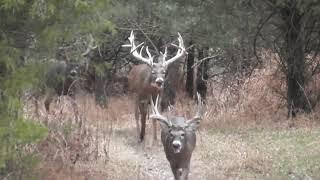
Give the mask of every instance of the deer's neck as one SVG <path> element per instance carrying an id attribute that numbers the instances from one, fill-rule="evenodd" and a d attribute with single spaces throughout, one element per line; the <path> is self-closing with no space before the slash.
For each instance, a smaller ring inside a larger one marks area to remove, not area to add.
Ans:
<path id="1" fill-rule="evenodd" d="M 154 95 L 160 94 L 163 89 L 152 83 L 150 83 L 145 87 L 145 91 L 147 94 Z"/>
<path id="2" fill-rule="evenodd" d="M 156 84 L 152 83 L 152 71 L 151 67 L 145 64 L 141 64 L 133 67 L 128 76 L 129 86 L 132 91 L 137 93 L 140 96 L 146 96 L 155 95 L 160 94 L 163 88 L 158 87 Z"/>

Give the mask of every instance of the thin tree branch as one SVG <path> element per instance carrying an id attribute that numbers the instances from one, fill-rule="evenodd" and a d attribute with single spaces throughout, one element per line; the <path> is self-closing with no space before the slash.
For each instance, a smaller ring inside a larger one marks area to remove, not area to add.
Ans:
<path id="1" fill-rule="evenodd" d="M 261 61 L 257 53 L 257 40 L 258 36 L 265 25 L 273 16 L 275 14 L 276 10 L 272 11 L 267 17 L 268 18 L 264 18 L 266 19 L 264 20 L 261 19 L 259 24 L 257 28 L 257 31 L 254 37 L 254 43 L 253 41 L 254 49 L 254 54 L 256 57 L 258 61 L 258 62 L 262 62 Z"/>

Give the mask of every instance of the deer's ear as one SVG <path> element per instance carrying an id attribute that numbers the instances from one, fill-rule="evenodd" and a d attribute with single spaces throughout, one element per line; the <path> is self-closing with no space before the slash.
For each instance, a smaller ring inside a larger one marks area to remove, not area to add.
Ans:
<path id="1" fill-rule="evenodd" d="M 158 121 L 162 129 L 167 129 L 171 127 L 171 121 L 165 117 L 161 115 L 157 114 L 154 114 L 150 115 L 150 118 L 154 120 Z"/>
<path id="2" fill-rule="evenodd" d="M 168 123 L 163 123 L 165 122 L 158 121 L 162 130 L 164 131 L 168 131 L 170 129 L 170 125 L 169 127 Z"/>
<path id="3" fill-rule="evenodd" d="M 187 121 L 188 127 L 190 129 L 193 131 L 196 131 L 200 125 L 201 119 L 202 118 L 194 118 L 192 119 Z"/>

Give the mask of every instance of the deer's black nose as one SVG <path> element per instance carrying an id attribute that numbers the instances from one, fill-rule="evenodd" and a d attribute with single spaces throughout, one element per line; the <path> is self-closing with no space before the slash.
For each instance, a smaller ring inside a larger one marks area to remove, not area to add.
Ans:
<path id="1" fill-rule="evenodd" d="M 159 86 L 162 86 L 163 82 L 161 81 L 159 81 L 155 83 Z"/>
<path id="2" fill-rule="evenodd" d="M 156 81 L 155 81 L 158 86 L 162 86 L 164 81 L 163 78 L 157 78 Z"/>
<path id="3" fill-rule="evenodd" d="M 77 71 L 76 70 L 72 70 L 70 73 L 71 76 L 76 76 L 77 75 Z"/>
<path id="4" fill-rule="evenodd" d="M 181 147 L 181 143 L 178 141 L 173 141 L 172 146 L 174 147 L 172 148 L 179 149 Z"/>

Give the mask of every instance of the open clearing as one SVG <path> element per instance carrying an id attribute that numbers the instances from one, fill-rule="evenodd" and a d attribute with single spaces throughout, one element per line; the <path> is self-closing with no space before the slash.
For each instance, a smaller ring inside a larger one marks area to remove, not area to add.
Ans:
<path id="1" fill-rule="evenodd" d="M 145 143 L 138 143 L 136 133 L 134 118 L 132 113 L 131 102 L 126 96 L 117 99 L 113 99 L 110 108 L 103 110 L 96 107 L 90 102 L 80 107 L 83 115 L 83 127 L 87 127 L 86 136 L 72 135 L 75 128 L 70 128 L 69 133 L 65 133 L 69 114 L 70 116 L 70 111 L 62 112 L 63 122 L 61 126 L 53 126 L 56 132 L 62 131 L 69 145 L 62 151 L 48 138 L 40 149 L 44 157 L 37 174 L 43 179 L 91 179 L 95 180 L 106 179 L 173 179 L 169 165 L 165 157 L 162 146 L 159 139 L 156 146 L 151 146 L 151 124 L 148 120 Z M 212 127 L 207 124 L 217 124 L 218 118 L 210 118 L 210 114 L 207 113 L 197 134 L 197 146 L 193 154 L 189 179 L 309 179 L 320 179 L 320 129 L 318 125 L 310 125 L 303 120 L 298 120 L 295 127 L 290 128 L 285 125 L 265 128 L 259 126 L 242 128 L 232 127 Z M 79 145 L 74 145 L 72 136 L 78 136 Z M 79 156 L 74 163 L 70 163 L 75 153 Z M 53 114 L 49 119 L 58 116 Z M 187 110 L 182 108 L 181 112 Z"/>

